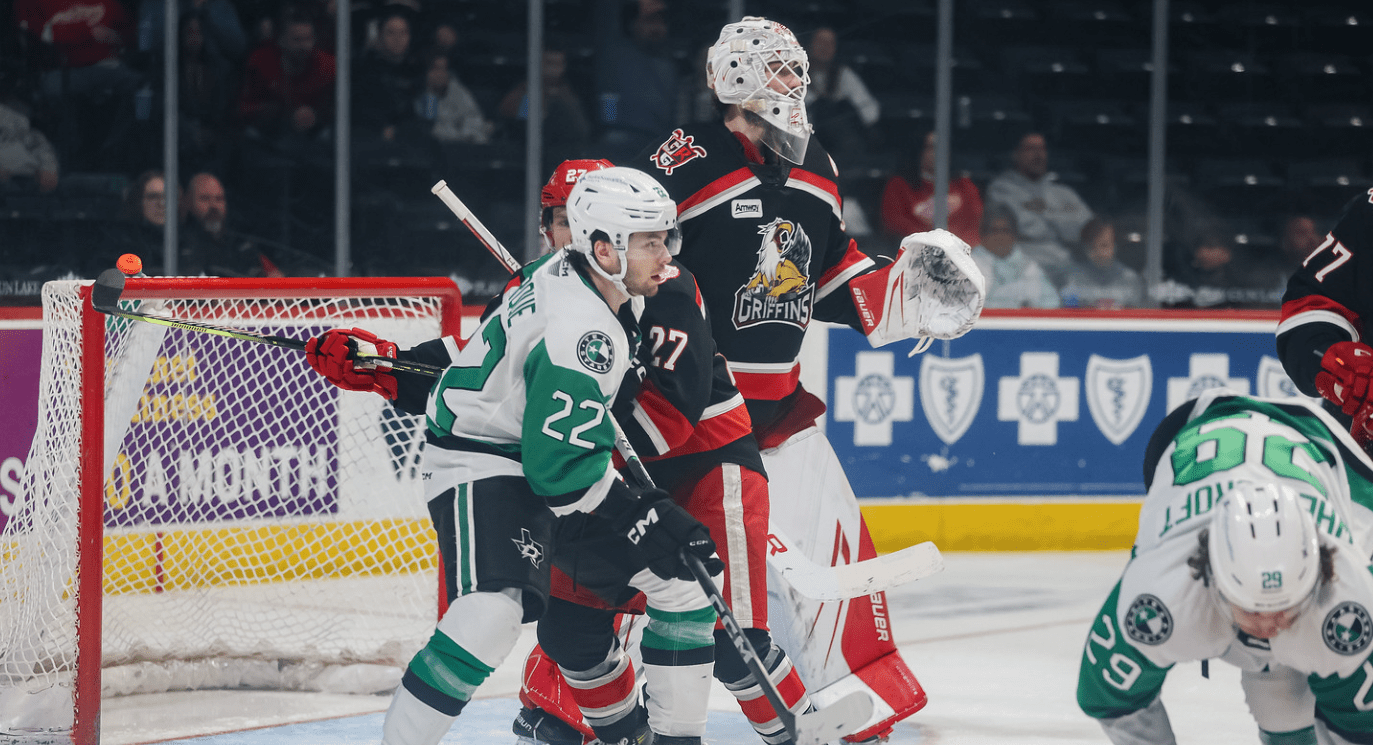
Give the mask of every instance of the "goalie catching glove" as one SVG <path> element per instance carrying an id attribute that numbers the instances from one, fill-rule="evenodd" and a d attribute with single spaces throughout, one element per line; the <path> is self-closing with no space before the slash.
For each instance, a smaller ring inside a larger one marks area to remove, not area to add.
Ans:
<path id="1" fill-rule="evenodd" d="M 965 242 L 946 230 L 937 229 L 905 236 L 895 261 L 886 267 L 851 280 L 849 284 L 865 333 L 874 348 L 905 339 L 920 340 L 911 355 L 925 351 L 935 339 L 954 339 L 971 329 L 981 313 L 986 296 L 985 279 L 970 256 L 971 249 Z"/>
<path id="2" fill-rule="evenodd" d="M 335 385 L 346 390 L 375 392 L 389 400 L 394 400 L 398 394 L 397 380 L 391 372 L 389 364 L 375 360 L 364 361 L 357 358 L 358 353 L 395 358 L 397 351 L 397 344 L 381 339 L 366 330 L 354 328 L 345 330 L 332 330 L 307 342 L 305 349 L 307 360 L 313 369 Z"/>
<path id="3" fill-rule="evenodd" d="M 649 487 L 636 495 L 632 489 L 616 484 L 595 513 L 608 521 L 633 544 L 646 567 L 660 578 L 694 581 L 694 576 L 681 557 L 681 551 L 688 551 L 700 558 L 708 573 L 713 576 L 723 572 L 723 562 L 715 555 L 716 545 L 710 537 L 708 529 L 673 500 L 666 491 Z"/>

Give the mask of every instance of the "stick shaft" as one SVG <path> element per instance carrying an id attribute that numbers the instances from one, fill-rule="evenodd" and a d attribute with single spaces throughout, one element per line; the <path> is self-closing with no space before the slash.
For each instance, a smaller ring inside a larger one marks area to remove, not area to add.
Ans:
<path id="1" fill-rule="evenodd" d="M 282 336 L 259 333 L 240 329 L 229 329 L 199 322 L 166 318 L 92 304 L 96 311 L 107 315 L 159 325 L 180 330 L 221 336 L 238 340 L 304 351 L 307 342 Z M 443 368 L 421 363 L 397 360 L 383 356 L 359 353 L 357 359 L 369 362 L 388 362 L 393 370 L 435 377 L 442 374 Z"/>
<path id="2" fill-rule="evenodd" d="M 519 271 L 521 265 L 496 237 L 452 191 L 442 179 L 433 186 L 431 190 L 475 236 L 486 248 L 494 256 L 512 273 Z"/>

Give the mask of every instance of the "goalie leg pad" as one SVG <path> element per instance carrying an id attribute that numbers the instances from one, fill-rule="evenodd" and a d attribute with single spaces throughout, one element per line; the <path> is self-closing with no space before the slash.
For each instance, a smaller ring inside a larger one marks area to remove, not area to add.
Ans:
<path id="1" fill-rule="evenodd" d="M 926 705 L 926 695 L 901 657 L 894 642 L 884 592 L 840 602 L 825 602 L 809 599 L 791 590 L 780 573 L 769 573 L 770 626 L 777 645 L 786 650 L 808 686 L 812 700 L 819 708 L 855 690 L 867 690 L 875 701 L 874 717 L 852 736 L 877 734 Z M 855 498 L 833 449 L 818 428 L 811 428 L 762 453 L 770 484 L 773 523 L 792 538 L 795 549 L 820 566 L 846 564 L 877 556 Z"/>

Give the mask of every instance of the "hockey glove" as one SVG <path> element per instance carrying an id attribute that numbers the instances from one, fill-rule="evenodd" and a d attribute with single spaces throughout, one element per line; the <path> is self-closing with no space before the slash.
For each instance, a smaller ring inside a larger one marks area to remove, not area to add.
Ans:
<path id="1" fill-rule="evenodd" d="M 694 576 L 680 557 L 680 552 L 686 550 L 700 558 L 709 574 L 716 575 L 723 571 L 723 563 L 715 554 L 716 546 L 705 527 L 662 491 L 654 490 L 645 493 L 625 529 L 625 535 L 637 548 L 646 566 L 660 578 L 694 581 Z"/>
<path id="2" fill-rule="evenodd" d="M 1315 385 L 1321 395 L 1338 406 L 1344 414 L 1353 416 L 1373 401 L 1373 392 L 1370 388 L 1370 378 L 1373 374 L 1373 349 L 1361 342 L 1343 341 L 1332 345 L 1322 357 L 1321 371 L 1316 374 Z"/>
<path id="3" fill-rule="evenodd" d="M 873 348 L 904 339 L 919 339 L 913 354 L 924 351 L 936 339 L 957 338 L 969 331 L 980 315 L 985 299 L 985 280 L 972 258 L 967 244 L 948 231 L 937 229 L 905 236 L 895 262 L 886 267 L 851 280 L 849 284 L 865 332 Z"/>
<path id="4" fill-rule="evenodd" d="M 374 392 L 392 401 L 397 397 L 397 381 L 386 363 L 358 360 L 356 356 L 359 352 L 390 357 L 396 357 L 397 347 L 393 342 L 386 341 L 365 330 L 353 328 L 345 330 L 332 330 L 307 342 L 305 349 L 308 362 L 313 369 L 335 385 L 346 390 Z"/>

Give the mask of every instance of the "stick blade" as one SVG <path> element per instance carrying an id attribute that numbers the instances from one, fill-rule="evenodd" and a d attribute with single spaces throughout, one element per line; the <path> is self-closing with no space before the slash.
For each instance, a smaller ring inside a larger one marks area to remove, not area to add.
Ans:
<path id="1" fill-rule="evenodd" d="M 862 691 L 854 691 L 823 708 L 798 716 L 795 721 L 796 745 L 822 745 L 838 741 L 844 736 L 860 731 L 872 716 L 874 709 L 874 704 L 870 696 Z"/>
<path id="2" fill-rule="evenodd" d="M 91 305 L 97 310 L 115 309 L 124 289 L 126 278 L 123 272 L 116 268 L 112 268 L 103 271 L 97 278 L 92 288 L 91 295 Z"/>
<path id="3" fill-rule="evenodd" d="M 851 564 L 829 567 L 819 566 L 800 556 L 795 546 L 774 530 L 770 538 L 774 545 L 785 546 L 786 550 L 769 554 L 768 561 L 795 591 L 808 598 L 824 601 L 841 601 L 888 590 L 934 574 L 943 570 L 942 556 L 933 542 L 926 542 L 895 552 Z"/>

